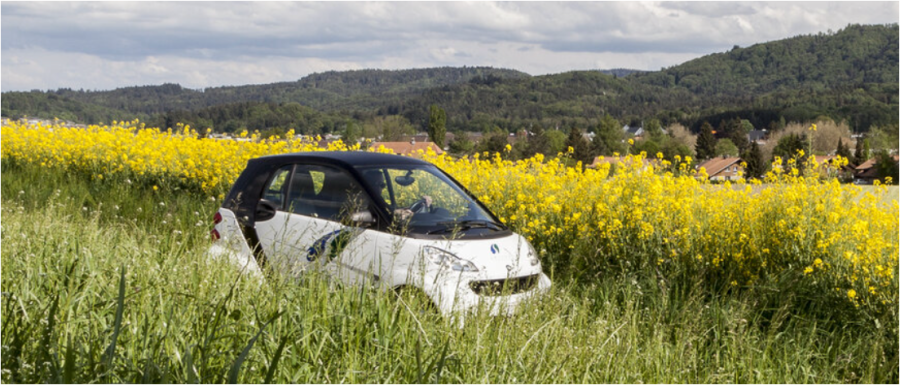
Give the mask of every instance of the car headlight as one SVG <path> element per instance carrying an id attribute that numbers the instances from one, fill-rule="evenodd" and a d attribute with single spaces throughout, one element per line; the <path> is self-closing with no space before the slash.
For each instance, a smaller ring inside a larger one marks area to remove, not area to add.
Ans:
<path id="1" fill-rule="evenodd" d="M 470 261 L 460 258 L 453 254 L 444 250 L 435 247 L 427 246 L 423 248 L 423 253 L 428 260 L 433 263 L 443 267 L 447 267 L 455 271 L 468 272 L 477 272 L 479 271 L 474 264 Z"/>
<path id="2" fill-rule="evenodd" d="M 531 266 L 535 266 L 539 264 L 540 262 L 536 251 L 535 250 L 532 245 L 528 244 L 528 249 L 527 256 L 531 265 Z"/>

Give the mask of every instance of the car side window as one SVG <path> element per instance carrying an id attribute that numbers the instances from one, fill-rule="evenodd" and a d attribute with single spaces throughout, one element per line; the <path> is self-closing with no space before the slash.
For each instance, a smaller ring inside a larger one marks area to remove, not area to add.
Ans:
<path id="1" fill-rule="evenodd" d="M 287 211 L 296 214 L 317 217 L 317 212 L 315 208 L 315 201 L 317 193 L 315 189 L 314 176 L 309 167 L 300 165 L 295 168 L 294 173 L 291 178 L 288 201 L 287 199 Z"/>
<path id="2" fill-rule="evenodd" d="M 351 213 L 369 208 L 369 201 L 359 184 L 347 173 L 339 169 L 325 166 L 313 165 L 297 165 L 291 178 L 288 203 L 288 210 L 296 214 L 337 221 L 341 221 L 348 218 Z"/>
<path id="3" fill-rule="evenodd" d="M 275 172 L 272 178 L 267 185 L 264 191 L 263 198 L 275 204 L 276 208 L 282 208 L 286 191 L 287 184 L 285 183 L 291 170 L 292 166 L 285 166 Z"/>

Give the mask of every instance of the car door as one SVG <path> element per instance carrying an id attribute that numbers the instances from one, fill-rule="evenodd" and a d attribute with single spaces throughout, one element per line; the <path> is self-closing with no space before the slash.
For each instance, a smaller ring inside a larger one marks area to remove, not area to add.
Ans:
<path id="1" fill-rule="evenodd" d="M 260 244 L 269 262 L 277 269 L 297 275 L 314 263 L 325 266 L 326 270 L 339 276 L 343 281 L 354 282 L 365 277 L 366 270 L 360 268 L 375 248 L 376 238 L 364 228 L 352 225 L 351 217 L 354 213 L 369 209 L 370 202 L 357 182 L 345 171 L 332 166 L 305 164 L 296 164 L 290 168 L 288 178 L 281 182 L 280 176 L 281 170 L 275 173 L 264 191 L 261 204 L 269 204 L 275 208 L 275 213 L 271 218 L 257 221 L 255 226 L 260 239 Z"/>

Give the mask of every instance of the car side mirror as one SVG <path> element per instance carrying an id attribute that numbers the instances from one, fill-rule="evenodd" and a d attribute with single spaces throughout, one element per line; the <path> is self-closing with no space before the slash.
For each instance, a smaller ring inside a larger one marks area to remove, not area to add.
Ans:
<path id="1" fill-rule="evenodd" d="M 355 212 L 350 215 L 350 220 L 352 223 L 361 225 L 365 227 L 372 224 L 374 224 L 376 221 L 370 210 L 363 210 L 361 211 Z"/>
<path id="2" fill-rule="evenodd" d="M 265 221 L 271 219 L 275 216 L 277 210 L 276 205 L 272 202 L 265 199 L 261 199 L 257 207 L 255 215 L 255 221 Z"/>

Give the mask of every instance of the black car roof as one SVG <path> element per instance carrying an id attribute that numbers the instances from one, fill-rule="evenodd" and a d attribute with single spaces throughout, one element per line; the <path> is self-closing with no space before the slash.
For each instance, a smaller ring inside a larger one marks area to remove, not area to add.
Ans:
<path id="1" fill-rule="evenodd" d="M 223 207 L 233 210 L 241 216 L 253 217 L 259 198 L 258 193 L 271 175 L 279 168 L 290 164 L 307 162 L 311 163 L 326 164 L 349 170 L 358 166 L 405 165 L 430 165 L 430 163 L 418 159 L 402 156 L 389 154 L 357 151 L 358 152 L 338 151 L 324 151 L 320 152 L 301 152 L 266 156 L 250 159 L 246 167 L 237 179 L 223 202 Z M 249 196 L 241 196 L 245 192 L 251 192 Z"/>
<path id="2" fill-rule="evenodd" d="M 314 161 L 322 163 L 329 163 L 352 167 L 363 166 L 376 166 L 380 164 L 403 165 L 429 165 L 430 163 L 414 158 L 403 156 L 390 154 L 358 151 L 353 152 L 345 151 L 324 151 L 320 152 L 302 152 L 265 156 L 253 159 L 251 162 L 257 162 L 260 164 L 278 164 L 291 163 L 301 161 Z"/>

